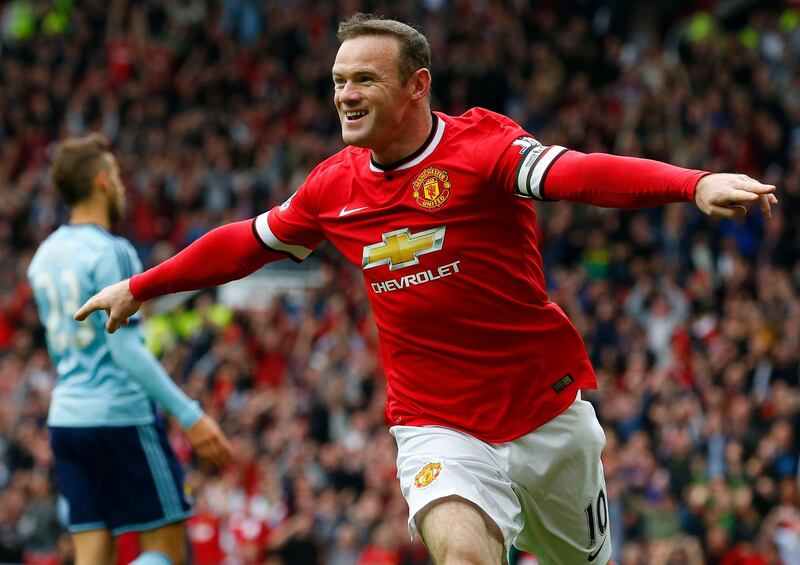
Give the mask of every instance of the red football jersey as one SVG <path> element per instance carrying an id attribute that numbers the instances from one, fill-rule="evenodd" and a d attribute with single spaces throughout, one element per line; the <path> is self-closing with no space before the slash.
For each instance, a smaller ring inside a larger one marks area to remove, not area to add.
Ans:
<path id="1" fill-rule="evenodd" d="M 221 563 L 224 556 L 220 544 L 220 518 L 209 512 L 200 511 L 187 520 L 187 536 L 192 548 L 193 562 L 197 565 L 213 565 Z"/>
<path id="2" fill-rule="evenodd" d="M 474 109 L 456 118 L 436 112 L 430 137 L 416 153 L 388 168 L 372 162 L 369 150 L 350 146 L 317 166 L 290 200 L 255 219 L 254 230 L 265 245 L 302 261 L 322 239 L 328 239 L 362 271 L 380 337 L 382 358 L 387 378 L 387 415 L 391 425 L 438 425 L 459 429 L 488 442 L 503 442 L 522 436 L 560 414 L 572 403 L 579 388 L 596 388 L 596 379 L 581 338 L 562 310 L 548 299 L 535 232 L 536 217 L 531 199 L 543 198 L 547 170 L 566 149 L 556 146 L 544 147 L 510 119 L 483 109 Z"/>

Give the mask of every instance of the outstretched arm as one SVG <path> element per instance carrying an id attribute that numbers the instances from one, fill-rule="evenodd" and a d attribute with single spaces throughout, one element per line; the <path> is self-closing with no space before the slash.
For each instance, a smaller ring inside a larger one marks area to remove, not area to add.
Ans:
<path id="1" fill-rule="evenodd" d="M 637 208 L 660 205 L 672 202 L 694 201 L 701 211 L 709 216 L 734 217 L 743 215 L 749 206 L 758 202 L 765 217 L 771 217 L 771 205 L 776 203 L 775 186 L 763 184 L 744 175 L 732 174 L 717 174 L 683 168 L 653 160 L 598 153 L 586 154 L 576 151 L 564 151 L 552 163 L 541 179 L 541 196 L 546 199 L 575 201 L 600 206 L 620 208 Z"/>
<path id="2" fill-rule="evenodd" d="M 765 217 L 771 217 L 771 206 L 777 203 L 774 186 L 764 184 L 741 174 L 721 174 L 683 168 L 654 160 L 601 153 L 587 154 L 556 145 L 545 146 L 510 120 L 495 116 L 497 122 L 487 139 L 496 131 L 500 152 L 485 151 L 475 153 L 475 159 L 487 159 L 485 166 L 499 186 L 512 190 L 516 195 L 541 200 L 564 200 L 615 208 L 642 208 L 677 202 L 694 202 L 702 212 L 710 216 L 735 217 L 743 215 L 751 205 L 758 203 Z"/>
<path id="3" fill-rule="evenodd" d="M 175 256 L 145 272 L 107 287 L 88 300 L 75 314 L 75 319 L 81 321 L 94 311 L 106 310 L 110 316 L 105 328 L 112 333 L 138 310 L 143 302 L 157 296 L 176 292 L 206 288 L 241 278 L 253 272 L 265 264 L 286 257 L 281 253 L 265 248 L 253 231 L 253 220 L 248 220 L 221 226 L 204 235 Z"/>

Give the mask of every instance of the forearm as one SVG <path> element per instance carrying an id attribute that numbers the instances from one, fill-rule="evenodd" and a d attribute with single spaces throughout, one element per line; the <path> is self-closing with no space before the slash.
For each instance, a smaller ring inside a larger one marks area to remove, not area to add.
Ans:
<path id="1" fill-rule="evenodd" d="M 115 363 L 124 370 L 130 379 L 140 385 L 149 396 L 179 421 L 184 428 L 188 428 L 195 424 L 203 413 L 197 402 L 189 398 L 171 379 L 160 364 L 145 347 L 136 328 L 130 327 L 124 327 L 119 331 L 107 336 L 110 353 Z"/>
<path id="2" fill-rule="evenodd" d="M 646 323 L 647 319 L 646 312 L 644 306 L 646 296 L 644 291 L 637 285 L 631 291 L 624 305 L 626 313 L 641 323 Z"/>
<path id="3" fill-rule="evenodd" d="M 137 301 L 145 301 L 160 295 L 215 286 L 247 276 L 268 262 L 284 258 L 283 254 L 264 248 L 252 231 L 252 219 L 222 226 L 211 231 L 200 238 L 176 255 L 153 268 L 131 278 L 130 283 L 130 292 Z"/>
<path id="4" fill-rule="evenodd" d="M 694 202 L 694 189 L 701 178 L 709 173 L 703 171 L 686 169 L 657 161 L 598 153 L 586 154 L 575 151 L 568 151 L 557 159 L 547 173 L 543 189 L 545 199 L 566 200 L 613 208 L 638 208 L 654 206 L 675 202 Z"/>
<path id="5" fill-rule="evenodd" d="M 687 317 L 689 313 L 689 301 L 682 292 L 682 291 L 676 288 L 671 288 L 667 290 L 666 295 L 671 307 L 671 314 L 675 323 L 679 323 Z"/>

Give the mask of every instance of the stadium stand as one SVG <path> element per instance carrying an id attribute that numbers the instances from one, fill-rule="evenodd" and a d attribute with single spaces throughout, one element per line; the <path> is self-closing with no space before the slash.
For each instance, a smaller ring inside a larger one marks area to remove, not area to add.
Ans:
<path id="1" fill-rule="evenodd" d="M 564 306 L 586 341 L 601 382 L 590 396 L 608 436 L 605 457 L 615 561 L 624 565 L 672 563 L 800 564 L 799 450 L 800 396 L 800 7 L 797 3 L 685 1 L 421 2 L 204 0 L 44 2 L 13 0 L 0 9 L 0 563 L 70 564 L 71 548 L 63 528 L 44 419 L 54 375 L 24 273 L 35 246 L 66 218 L 46 173 L 55 140 L 99 130 L 112 140 L 129 190 L 129 212 L 118 230 L 133 241 L 146 265 L 160 261 L 219 223 L 248 218 L 286 199 L 315 164 L 342 147 L 329 84 L 337 22 L 354 10 L 369 10 L 422 26 L 434 50 L 434 107 L 453 114 L 477 104 L 506 113 L 548 144 L 649 157 L 712 171 L 735 170 L 778 185 L 781 203 L 768 223 L 755 210 L 742 220 L 709 220 L 687 205 L 624 213 L 563 203 L 539 204 L 541 245 L 553 300 Z M 279 292 L 258 308 L 228 307 L 210 291 L 150 315 L 149 338 L 171 376 L 219 421 L 236 446 L 237 464 L 219 474 L 195 463 L 177 426 L 170 437 L 185 466 L 197 510 L 188 530 L 195 564 L 420 564 L 429 560 L 422 544 L 408 542 L 405 505 L 395 480 L 395 448 L 383 419 L 384 384 L 370 312 L 357 272 L 328 247 L 316 252 L 319 282 L 292 299 Z"/>

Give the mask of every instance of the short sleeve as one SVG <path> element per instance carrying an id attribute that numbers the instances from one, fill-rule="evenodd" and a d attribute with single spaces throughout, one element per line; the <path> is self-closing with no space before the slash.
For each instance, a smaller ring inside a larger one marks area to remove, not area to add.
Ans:
<path id="1" fill-rule="evenodd" d="M 309 175 L 309 176 L 300 188 L 282 204 L 256 217 L 253 223 L 253 229 L 259 242 L 270 250 L 281 252 L 298 262 L 304 260 L 324 238 L 318 219 L 318 193 L 321 189 L 320 166 Z"/>
<path id="2" fill-rule="evenodd" d="M 488 172 L 489 180 L 501 189 L 521 197 L 546 200 L 543 188 L 545 179 L 553 163 L 565 152 L 566 148 L 557 145 L 545 146 L 508 117 L 497 115 L 493 122 L 486 123 L 482 126 L 487 130 L 484 138 L 476 152 L 476 158 L 485 160 L 483 165 Z"/>

